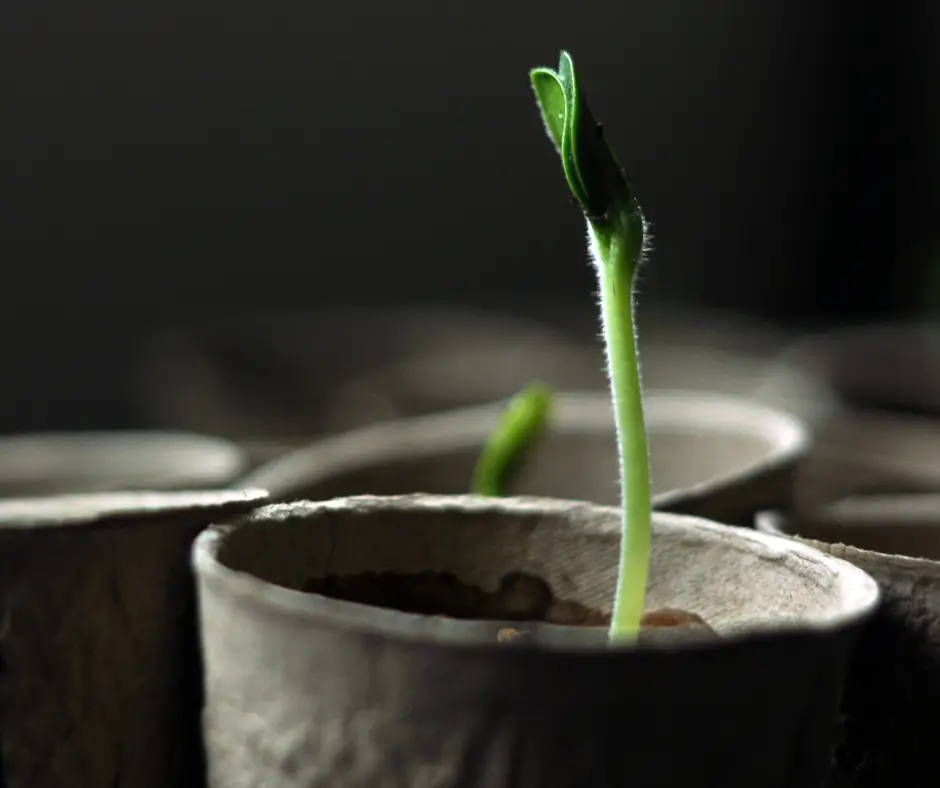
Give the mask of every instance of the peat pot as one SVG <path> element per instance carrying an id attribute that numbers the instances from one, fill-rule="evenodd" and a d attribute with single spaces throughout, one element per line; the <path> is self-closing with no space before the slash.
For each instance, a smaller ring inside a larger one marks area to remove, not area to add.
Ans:
<path id="1" fill-rule="evenodd" d="M 835 416 L 814 431 L 814 443 L 794 477 L 792 507 L 795 511 L 811 513 L 826 509 L 831 504 L 858 496 L 940 493 L 940 420 L 898 415 L 875 411 L 854 411 Z"/>
<path id="2" fill-rule="evenodd" d="M 648 607 L 698 614 L 709 627 L 646 629 L 639 646 L 609 647 L 605 634 L 618 565 L 619 509 L 551 499 L 412 495 L 270 505 L 202 533 L 194 544 L 205 676 L 204 735 L 211 788 L 356 786 L 462 788 L 683 788 L 694 785 L 730 788 L 814 788 L 826 784 L 843 672 L 858 629 L 877 606 L 876 583 L 859 569 L 794 541 L 680 515 L 655 513 Z"/>
<path id="3" fill-rule="evenodd" d="M 863 324 L 838 328 L 808 336 L 794 343 L 778 357 L 776 366 L 783 370 L 797 370 L 816 379 L 829 390 L 843 407 L 862 410 L 875 410 L 887 413 L 927 416 L 933 418 L 940 416 L 940 327 L 929 322 Z"/>
<path id="4" fill-rule="evenodd" d="M 775 367 L 782 379 L 796 373 L 815 380 L 818 388 L 829 390 L 834 406 L 812 422 L 815 441 L 794 492 L 799 510 L 814 510 L 845 497 L 867 493 L 940 492 L 940 474 L 936 447 L 940 438 L 940 327 L 929 323 L 876 323 L 839 328 L 813 335 L 796 342 L 778 357 Z M 765 388 L 773 389 L 774 373 L 770 374 Z"/>
<path id="5" fill-rule="evenodd" d="M 788 502 L 794 467 L 809 445 L 809 434 L 801 421 L 779 410 L 736 397 L 708 392 L 648 392 L 645 403 L 656 507 L 660 509 L 702 516 L 733 524 L 752 525 L 754 514 L 774 500 L 781 507 Z M 363 494 L 391 495 L 418 492 L 458 494 L 468 491 L 474 467 L 486 439 L 497 423 L 503 402 L 375 425 L 317 442 L 265 464 L 247 476 L 243 484 L 268 490 L 278 500 L 305 498 L 315 500 Z M 582 500 L 611 505 L 618 502 L 617 450 L 609 394 L 581 392 L 558 395 L 547 435 L 534 446 L 514 484 L 512 493 Z"/>
<path id="6" fill-rule="evenodd" d="M 681 304 L 650 304 L 646 302 L 638 307 L 638 333 L 644 385 L 651 389 L 704 390 L 744 397 L 785 410 L 810 421 L 830 410 L 833 404 L 829 389 L 813 374 L 777 361 L 780 351 L 793 340 L 790 334 L 756 319 L 736 313 Z"/>
<path id="7" fill-rule="evenodd" d="M 810 545 L 856 564 L 897 593 L 923 602 L 940 615 L 940 494 L 902 494 L 898 495 L 863 495 L 847 498 L 814 511 L 797 514 L 785 514 L 781 512 L 760 512 L 755 520 L 757 529 L 768 534 L 793 536 Z"/>
<path id="8" fill-rule="evenodd" d="M 126 490 L 193 489 L 226 487 L 246 469 L 246 459 L 240 447 L 221 439 L 186 433 L 154 431 L 136 432 L 105 432 L 43 433 L 0 436 L 0 497 L 31 496 Z"/>
<path id="9" fill-rule="evenodd" d="M 533 379 L 542 379 L 560 388 L 606 388 L 601 346 L 580 343 L 535 321 L 491 311 L 443 306 L 376 307 L 349 305 L 309 312 L 274 311 L 219 316 L 176 326 L 153 338 L 143 352 L 138 377 L 140 399 L 149 416 L 165 424 L 218 434 L 246 443 L 261 456 L 277 451 L 279 442 L 302 440 L 375 422 L 485 402 L 513 394 Z"/>
<path id="10" fill-rule="evenodd" d="M 855 654 L 848 667 L 841 708 L 845 728 L 836 752 L 834 788 L 883 788 L 887 786 L 928 787 L 936 784 L 939 776 L 935 747 L 940 739 L 940 496 L 930 495 L 855 496 L 800 515 L 766 512 L 758 514 L 757 530 L 770 534 L 789 534 L 794 540 L 854 563 L 880 582 L 885 602 L 862 629 Z"/>
<path id="11" fill-rule="evenodd" d="M 260 491 L 205 491 L 197 492 L 103 493 L 0 501 L 0 588 L 3 604 L 0 686 L 2 701 L 0 784 L 5 788 L 186 788 L 202 786 L 204 777 L 198 732 L 201 686 L 189 554 L 191 540 L 208 522 L 246 511 L 265 497 Z"/>

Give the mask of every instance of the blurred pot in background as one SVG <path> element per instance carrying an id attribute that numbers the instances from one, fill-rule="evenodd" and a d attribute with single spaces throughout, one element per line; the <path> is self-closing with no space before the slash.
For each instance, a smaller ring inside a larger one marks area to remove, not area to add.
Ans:
<path id="1" fill-rule="evenodd" d="M 637 307 L 638 339 L 642 359 L 643 383 L 648 389 L 710 391 L 751 398 L 809 418 L 832 406 L 829 391 L 815 376 L 779 363 L 777 359 L 783 349 L 794 341 L 795 335 L 776 326 L 735 312 L 661 301 L 641 302 Z M 584 300 L 542 300 L 525 302 L 520 311 L 568 333 L 580 341 L 594 344 L 602 354 L 596 306 Z M 774 385 L 766 385 L 772 371 Z"/>
<path id="2" fill-rule="evenodd" d="M 808 511 L 855 493 L 940 491 L 940 328 L 924 322 L 852 326 L 825 332 L 801 340 L 781 354 L 765 385 L 770 390 L 794 370 L 816 380 L 818 386 L 829 390 L 831 407 L 820 409 L 810 418 L 815 437 L 813 451 L 801 469 L 795 493 L 796 509 Z M 797 412 L 810 413 L 809 409 L 797 408 Z"/>
<path id="3" fill-rule="evenodd" d="M 930 418 L 940 418 L 940 326 L 925 322 L 860 325 L 838 328 L 809 336 L 794 343 L 779 356 L 774 366 L 797 370 L 812 377 L 829 390 L 842 408 L 863 411 L 870 410 L 894 414 Z"/>
<path id="4" fill-rule="evenodd" d="M 247 468 L 247 456 L 237 445 L 221 439 L 188 433 L 152 431 L 43 433 L 0 436 L 0 497 L 34 496 L 107 491 L 225 488 Z"/>
<path id="5" fill-rule="evenodd" d="M 142 355 L 138 378 L 140 400 L 149 416 L 168 426 L 199 430 L 257 444 L 297 441 L 375 422 L 494 400 L 514 393 L 533 379 L 542 379 L 561 389 L 606 389 L 601 348 L 582 344 L 533 321 L 485 311 L 446 307 L 368 307 L 359 305 L 308 312 L 274 312 L 211 318 L 176 327 L 153 339 Z"/>
<path id="6" fill-rule="evenodd" d="M 509 396 L 536 378 L 559 390 L 607 390 L 602 346 L 598 335 L 596 307 L 582 300 L 533 301 L 516 308 L 521 315 L 443 307 L 387 308 L 354 307 L 307 313 L 287 312 L 213 318 L 168 330 L 150 342 L 141 359 L 138 380 L 140 400 L 150 417 L 165 425 L 211 432 L 244 442 L 256 463 L 271 458 L 314 437 L 372 423 L 487 402 Z M 721 312 L 660 304 L 642 308 L 639 317 L 644 383 L 648 388 L 714 391 L 753 398 L 789 410 L 808 401 L 818 406 L 824 399 L 813 378 L 779 369 L 774 388 L 762 390 L 768 363 L 786 340 L 779 332 L 760 323 Z"/>
<path id="7" fill-rule="evenodd" d="M 645 407 L 650 446 L 655 507 L 660 510 L 707 517 L 725 523 L 751 525 L 756 511 L 788 504 L 795 464 L 808 448 L 810 437 L 801 421 L 781 411 L 740 398 L 705 392 L 651 392 L 647 394 Z M 392 495 L 420 492 L 456 495 L 469 490 L 477 458 L 502 413 L 503 403 L 491 404 L 376 425 L 321 440 L 269 462 L 248 475 L 241 484 L 268 490 L 278 500 L 306 498 L 317 500 L 363 494 Z M 546 433 L 533 445 L 512 487 L 511 494 L 546 496 L 615 505 L 619 500 L 616 440 L 609 393 L 558 393 Z"/>
<path id="8" fill-rule="evenodd" d="M 795 511 L 811 513 L 842 498 L 867 494 L 892 494 L 940 492 L 940 421 L 891 414 L 886 412 L 856 411 L 834 411 L 826 421 L 815 428 L 813 448 L 800 464 L 794 478 L 792 505 Z"/>

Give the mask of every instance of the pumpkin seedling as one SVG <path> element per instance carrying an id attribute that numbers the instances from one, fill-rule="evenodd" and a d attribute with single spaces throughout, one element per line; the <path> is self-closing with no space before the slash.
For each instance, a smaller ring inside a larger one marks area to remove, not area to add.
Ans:
<path id="1" fill-rule="evenodd" d="M 557 70 L 537 67 L 530 72 L 531 83 L 550 139 L 559 153 L 565 178 L 586 219 L 589 251 L 599 280 L 601 318 L 617 436 L 621 487 L 622 533 L 618 580 L 609 637 L 615 641 L 631 641 L 637 638 L 645 604 L 651 537 L 651 487 L 649 461 L 635 330 L 633 302 L 635 275 L 648 249 L 647 223 L 629 181 L 606 142 L 601 126 L 595 121 L 576 77 L 573 59 L 562 50 Z"/>
<path id="2" fill-rule="evenodd" d="M 511 399 L 501 415 L 497 424 L 488 439 L 478 460 L 473 479 L 472 491 L 481 495 L 495 497 L 503 496 L 510 487 L 513 479 L 521 468 L 528 453 L 546 428 L 552 408 L 553 393 L 549 387 L 541 383 L 531 383 Z"/>

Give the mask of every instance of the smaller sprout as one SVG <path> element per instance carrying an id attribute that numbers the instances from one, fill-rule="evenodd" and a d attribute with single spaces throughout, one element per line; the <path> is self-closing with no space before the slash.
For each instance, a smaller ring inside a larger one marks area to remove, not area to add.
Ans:
<path id="1" fill-rule="evenodd" d="M 532 383 L 511 399 L 502 414 L 497 425 L 489 437 L 479 458 L 475 471 L 472 489 L 477 494 L 492 497 L 503 496 L 521 467 L 528 452 L 544 431 L 549 419 L 553 401 L 553 391 L 543 383 Z"/>

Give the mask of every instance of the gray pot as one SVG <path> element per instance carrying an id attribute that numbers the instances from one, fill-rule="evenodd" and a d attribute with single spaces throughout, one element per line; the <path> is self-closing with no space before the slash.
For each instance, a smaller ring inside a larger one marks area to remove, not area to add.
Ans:
<path id="1" fill-rule="evenodd" d="M 808 513 L 818 511 L 839 500 L 860 495 L 895 494 L 940 492 L 940 421 L 873 411 L 859 412 L 838 413 L 815 429 L 813 448 L 800 464 L 794 479 L 792 507 L 797 511 Z"/>
<path id="2" fill-rule="evenodd" d="M 832 405 L 830 392 L 816 377 L 802 370 L 775 361 L 781 350 L 792 341 L 791 335 L 752 318 L 731 312 L 681 304 L 644 304 L 639 307 L 638 330 L 644 385 L 651 390 L 666 389 L 709 391 L 743 397 L 785 410 L 805 419 L 814 419 L 820 412 L 828 412 Z"/>
<path id="3" fill-rule="evenodd" d="M 940 416 L 940 329 L 932 323 L 875 323 L 838 328 L 803 338 L 784 351 L 777 360 L 781 368 L 799 370 L 817 380 L 834 395 L 839 405 L 852 409 L 875 410 L 900 414 Z"/>
<path id="4" fill-rule="evenodd" d="M 847 496 L 865 493 L 940 491 L 940 455 L 937 450 L 940 431 L 940 328 L 923 322 L 851 326 L 812 335 L 794 344 L 779 357 L 776 367 L 782 376 L 797 371 L 829 391 L 832 407 L 819 409 L 810 420 L 814 435 L 814 445 L 797 482 L 794 494 L 797 510 L 812 511 Z"/>
<path id="5" fill-rule="evenodd" d="M 138 375 L 140 398 L 147 412 L 162 423 L 217 434 L 248 443 L 262 453 L 271 441 L 304 439 L 370 423 L 478 403 L 511 395 L 535 378 L 560 387 L 579 388 L 605 387 L 601 346 L 581 344 L 537 322 L 486 311 L 451 307 L 376 307 L 351 305 L 312 312 L 252 313 L 207 319 L 171 329 L 154 338 L 144 350 Z"/>
<path id="6" fill-rule="evenodd" d="M 847 560 L 870 574 L 882 587 L 884 604 L 861 630 L 855 654 L 848 666 L 841 705 L 844 729 L 834 760 L 841 779 L 832 785 L 871 788 L 887 786 L 927 786 L 935 784 L 937 773 L 936 747 L 940 736 L 940 559 L 940 497 L 933 495 L 857 497 L 798 515 L 775 512 L 760 513 L 755 524 L 760 532 L 788 536 L 794 541 Z"/>
<path id="7" fill-rule="evenodd" d="M 201 687 L 194 614 L 192 578 L 187 564 L 191 540 L 208 522 L 244 512 L 265 498 L 260 491 L 208 491 L 167 493 L 109 493 L 0 501 L 0 590 L 3 602 L 2 639 L 2 762 L 0 772 L 3 788 L 34 788 L 38 786 L 82 786 L 86 788 L 197 788 L 204 780 L 198 729 Z"/>
<path id="8" fill-rule="evenodd" d="M 810 419 L 832 408 L 831 391 L 816 376 L 775 361 L 781 350 L 793 343 L 793 333 L 736 312 L 677 302 L 653 301 L 644 298 L 637 311 L 637 332 L 644 384 L 650 390 L 685 390 L 708 391 L 753 399 Z M 602 351 L 597 306 L 582 298 L 561 300 L 540 298 L 524 301 L 518 307 L 522 313 L 555 327 Z"/>
<path id="9" fill-rule="evenodd" d="M 876 582 L 854 567 L 789 540 L 676 515 L 655 513 L 648 604 L 696 611 L 722 636 L 617 648 L 607 646 L 604 628 L 519 624 L 529 637 L 499 643 L 503 621 L 459 620 L 436 615 L 417 615 L 299 591 L 308 582 L 372 572 L 448 572 L 482 592 L 497 588 L 509 573 L 532 573 L 544 579 L 556 599 L 609 613 L 618 564 L 619 510 L 562 500 L 419 496 L 367 497 L 264 507 L 251 516 L 202 533 L 194 545 L 206 683 L 204 731 L 211 788 L 434 785 L 438 788 L 572 788 L 638 785 L 654 788 L 719 785 L 729 788 L 816 788 L 826 783 L 843 671 L 857 630 L 877 605 Z"/>
<path id="10" fill-rule="evenodd" d="M 110 432 L 40 433 L 0 437 L 0 497 L 7 497 L 140 489 L 144 490 L 218 488 L 226 487 L 246 469 L 247 457 L 237 445 L 218 439 L 184 432 Z"/>
<path id="11" fill-rule="evenodd" d="M 780 512 L 761 512 L 755 519 L 756 528 L 764 533 L 791 536 L 815 548 L 849 561 L 863 569 L 896 594 L 923 602 L 931 609 L 940 614 L 940 495 L 883 495 L 848 498 L 812 512 L 786 515 Z"/>
<path id="12" fill-rule="evenodd" d="M 661 509 L 708 517 L 725 522 L 750 525 L 757 510 L 786 504 L 795 464 L 808 448 L 809 436 L 801 422 L 783 412 L 738 398 L 701 392 L 648 392 L 645 402 L 656 506 Z M 483 406 L 373 426 L 321 441 L 270 462 L 248 475 L 243 483 L 269 490 L 275 499 L 309 498 L 318 500 L 360 494 L 390 495 L 417 492 L 456 494 L 468 491 L 476 460 L 502 409 L 501 402 Z M 512 492 L 613 504 L 618 502 L 616 442 L 608 393 L 566 393 L 558 396 L 550 430 L 531 452 Z"/>

